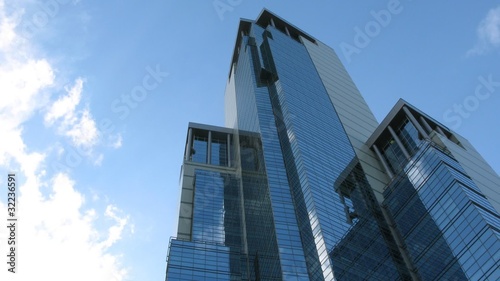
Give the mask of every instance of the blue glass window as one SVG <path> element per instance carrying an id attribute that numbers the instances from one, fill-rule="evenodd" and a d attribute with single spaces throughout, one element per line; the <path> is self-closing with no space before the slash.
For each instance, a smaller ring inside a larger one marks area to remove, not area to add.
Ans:
<path id="1" fill-rule="evenodd" d="M 200 136 L 196 136 L 194 137 L 193 146 L 192 157 L 192 161 L 202 163 L 207 163 L 207 156 L 208 138 L 206 137 Z"/>

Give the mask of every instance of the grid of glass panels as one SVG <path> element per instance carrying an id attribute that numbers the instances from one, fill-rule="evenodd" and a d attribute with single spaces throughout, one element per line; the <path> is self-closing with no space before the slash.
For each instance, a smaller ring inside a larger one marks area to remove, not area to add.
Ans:
<path id="1" fill-rule="evenodd" d="M 354 153 L 335 111 L 310 58 L 304 47 L 281 32 L 269 27 L 265 30 L 254 25 L 250 34 L 253 38 L 243 40 L 235 75 L 236 97 L 238 107 L 238 126 L 252 128 L 252 123 L 258 125 L 262 137 L 265 165 L 269 183 L 270 195 L 283 278 L 287 280 L 330 280 L 334 278 L 330 261 L 329 250 L 341 240 L 351 226 L 347 223 L 343 205 L 333 187 L 335 180 L 354 159 Z M 397 275 L 391 256 L 387 255 L 382 264 L 387 265 Z M 242 101 L 255 100 L 257 114 L 246 115 L 239 112 L 252 112 L 254 104 L 242 103 Z M 384 246 L 385 241 L 379 233 L 379 240 Z M 261 67 L 267 70 L 261 72 Z M 279 81 L 273 80 L 279 76 Z"/>
<path id="2" fill-rule="evenodd" d="M 224 246 L 205 243 L 185 241 L 173 239 L 170 243 L 166 279 L 168 281 L 190 281 L 194 280 L 201 281 L 207 281 L 242 280 L 236 275 L 231 275 L 230 266 L 230 248 Z"/>
<path id="3" fill-rule="evenodd" d="M 345 203 L 349 207 L 350 211 L 355 212 L 357 218 L 356 222 L 330 253 L 335 274 L 336 280 L 410 280 L 410 275 L 406 268 L 402 257 L 398 251 L 396 244 L 392 237 L 388 226 L 383 217 L 381 210 L 367 181 L 360 165 L 358 164 L 340 185 L 339 190 L 344 196 Z"/>
<path id="4" fill-rule="evenodd" d="M 235 175 L 219 172 L 196 169 L 195 174 L 194 202 L 192 232 L 192 241 L 228 246 L 233 254 L 241 252 L 242 242 L 242 217 L 240 191 L 239 181 Z M 231 273 L 241 276 L 241 267 L 246 265 L 242 262 L 239 254 L 235 255 L 230 254 L 230 263 Z"/>
<path id="5" fill-rule="evenodd" d="M 392 185 L 385 191 L 386 203 L 395 219 L 397 227 L 403 236 L 410 254 L 423 279 L 451 280 L 455 278 L 459 280 L 496 280 L 500 273 L 500 243 L 497 226 L 500 217 L 456 161 L 431 143 L 426 143 L 414 157 L 412 162 Z"/>
<path id="6" fill-rule="evenodd" d="M 230 148 L 228 144 L 228 134 L 223 132 L 213 131 L 198 129 L 194 129 L 193 132 L 191 152 L 190 161 L 206 164 L 209 164 L 219 166 L 228 166 L 229 162 L 229 156 L 228 149 Z"/>
<path id="7" fill-rule="evenodd" d="M 248 136 L 239 134 L 239 144 L 241 153 L 241 176 L 243 196 L 245 229 L 245 238 L 247 247 L 249 266 L 248 270 L 249 276 L 243 275 L 249 280 L 282 280 L 282 275 L 279 255 L 279 251 L 276 239 L 276 231 L 274 227 L 274 221 L 265 168 L 263 165 L 263 157 L 260 139 L 254 136 Z M 249 153 L 242 153 L 245 151 Z"/>
<path id="8" fill-rule="evenodd" d="M 298 210 L 298 219 L 301 226 L 303 240 L 306 249 L 310 243 L 316 248 L 316 253 L 320 266 L 323 279 L 329 280 L 334 278 L 328 251 L 334 247 L 347 232 L 350 227 L 346 220 L 344 209 L 338 194 L 333 188 L 335 182 L 339 176 L 355 158 L 355 154 L 323 84 L 305 47 L 281 32 L 268 26 L 268 31 L 272 34 L 272 38 L 268 37 L 264 42 L 263 46 L 269 49 L 279 80 L 269 87 L 275 117 L 282 149 L 290 182 L 292 186 L 297 210 L 304 207 L 305 211 Z M 316 266 L 311 264 L 311 275 L 315 274 Z M 311 237 L 307 228 L 311 229 L 312 233 Z"/>
<path id="9" fill-rule="evenodd" d="M 193 147 L 191 159 L 192 161 L 200 163 L 207 163 L 208 143 L 208 137 L 199 135 L 195 135 L 193 141 Z"/>
<path id="10" fill-rule="evenodd" d="M 458 280 L 464 280 L 465 276 L 461 270 L 459 265 L 451 250 L 447 245 L 440 230 L 416 194 L 415 190 L 407 178 L 403 178 L 394 182 L 390 189 L 394 189 L 394 193 L 386 193 L 386 203 L 397 225 L 398 230 L 406 243 L 408 252 L 420 276 L 424 280 L 453 280 L 453 278 L 458 278 Z"/>
<path id="11" fill-rule="evenodd" d="M 213 136 L 211 142 L 211 160 L 210 164 L 214 165 L 223 166 L 227 166 L 228 164 L 227 160 L 228 158 L 227 147 L 228 149 L 227 140 L 227 134 L 223 134 L 219 136 Z"/>
<path id="12" fill-rule="evenodd" d="M 258 41 L 254 46 L 246 45 L 248 36 L 243 41 L 234 77 L 235 81 L 238 121 L 238 128 L 258 128 L 262 139 L 263 157 L 269 190 L 269 198 L 273 216 L 275 232 L 281 270 L 281 280 L 309 280 L 305 259 L 298 227 L 292 198 L 279 142 L 272 107 L 270 103 L 269 94 L 266 84 L 261 82 L 256 74 L 260 70 L 259 66 Z M 255 37 L 257 41 L 264 31 L 261 27 L 252 24 L 251 36 Z M 254 100 L 254 103 L 246 103 L 242 101 Z M 241 114 L 245 112 L 251 112 L 252 114 Z"/>
<path id="13" fill-rule="evenodd" d="M 392 171 L 396 173 L 402 170 L 405 165 L 406 165 L 407 161 L 407 159 L 400 147 L 395 140 L 391 137 L 383 148 L 383 154 L 386 159 L 388 164 L 392 170 Z"/>
<path id="14" fill-rule="evenodd" d="M 224 194 L 224 180 L 218 172 L 214 172 L 197 169 L 195 173 L 195 187 L 194 204 L 193 227 L 193 241 L 202 241 L 220 244 L 224 244 L 225 240 L 225 229 L 224 225 L 226 210 Z"/>
<path id="15" fill-rule="evenodd" d="M 414 155 L 418 149 L 418 147 L 421 142 L 418 131 L 413 124 L 409 121 L 407 117 L 406 116 L 397 130 L 396 132 L 402 143 L 410 155 Z"/>

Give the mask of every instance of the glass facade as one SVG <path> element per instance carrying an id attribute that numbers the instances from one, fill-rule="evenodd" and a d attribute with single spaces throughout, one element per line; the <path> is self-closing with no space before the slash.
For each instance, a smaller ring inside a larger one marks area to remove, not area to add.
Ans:
<path id="1" fill-rule="evenodd" d="M 227 153 L 227 139 L 213 138 L 211 144 L 211 161 L 210 163 L 215 165 L 226 166 L 228 165 L 227 160 L 226 160 L 228 156 Z"/>
<path id="2" fill-rule="evenodd" d="M 405 148 L 409 153 L 410 155 L 414 155 L 418 149 L 419 144 L 420 144 L 422 138 L 415 127 L 408 119 L 409 118 L 405 118 L 401 123 L 397 131 L 397 135 L 400 139 Z"/>
<path id="3" fill-rule="evenodd" d="M 386 204 L 391 213 L 404 240 L 415 267 L 419 269 L 419 275 L 425 280 L 498 280 L 500 261 L 500 231 L 499 217 L 491 205 L 461 167 L 459 163 L 444 151 L 431 143 L 423 143 L 413 158 L 411 163 L 398 175 L 398 179 L 391 184 L 386 191 Z"/>
<path id="4" fill-rule="evenodd" d="M 245 36 L 240 48 L 248 50 L 240 54 L 234 76 L 236 87 L 236 100 L 255 100 L 254 104 L 241 103 L 242 109 L 238 108 L 237 123 L 239 129 L 257 129 L 262 141 L 263 159 L 263 167 L 267 175 L 267 182 L 269 186 L 269 196 L 271 211 L 274 216 L 274 226 L 276 230 L 276 241 L 279 252 L 279 261 L 282 274 L 279 279 L 284 278 L 291 280 L 308 280 L 308 276 L 305 256 L 295 254 L 303 252 L 298 226 L 291 194 L 280 144 L 278 140 L 278 134 L 268 90 L 264 83 L 256 73 L 260 70 L 259 64 L 260 62 L 257 48 L 255 39 Z M 265 31 L 260 27 L 255 25 L 252 31 L 257 33 Z M 243 112 L 251 113 L 247 115 L 240 114 Z"/>
<path id="5" fill-rule="evenodd" d="M 388 212 L 403 246 L 405 254 L 409 257 L 409 267 L 415 268 L 418 278 L 424 280 L 499 280 L 500 276 L 500 227 L 500 217 L 481 190 L 454 157 L 441 139 L 455 138 L 451 132 L 445 133 L 442 127 L 434 131 L 430 125 L 431 121 L 420 115 L 420 123 L 409 109 L 403 107 L 387 127 L 388 131 L 393 127 L 397 128 L 396 135 L 380 133 L 378 145 L 385 146 L 382 157 L 390 163 L 389 168 L 396 174 L 384 192 L 384 207 Z M 447 145 L 452 145 L 455 151 L 466 150 L 458 142 L 452 141 Z"/>
<path id="6" fill-rule="evenodd" d="M 172 239 L 170 245 L 167 272 L 167 280 L 282 280 L 282 273 L 280 261 L 280 252 L 276 242 L 277 229 L 274 222 L 266 173 L 264 166 L 261 141 L 258 135 L 241 132 L 235 135 L 232 130 L 217 131 L 215 127 L 199 128 L 195 126 L 189 130 L 187 145 L 188 151 L 183 170 L 183 192 L 181 198 L 181 221 L 183 213 L 187 214 L 189 230 L 182 231 L 189 234 L 189 239 L 185 234 L 183 239 Z M 194 157 L 198 154 L 204 157 Z M 183 208 L 183 201 L 187 202 Z"/>
<path id="7" fill-rule="evenodd" d="M 348 193 L 357 194 L 361 197 L 342 196 L 334 189 L 334 183 L 340 180 L 341 174 L 356 165 L 356 156 L 328 95 L 304 45 L 278 28 L 269 26 L 265 28 L 253 23 L 239 45 L 239 55 L 232 74 L 236 107 L 236 112 L 237 128 L 254 131 L 260 133 L 276 233 L 283 280 L 334 280 L 334 270 L 350 271 L 347 267 L 359 269 L 363 264 L 368 269 L 370 264 L 365 260 L 347 264 L 337 258 L 340 251 L 331 254 L 333 248 L 351 249 L 341 245 L 344 237 L 353 231 L 362 230 L 365 236 L 378 241 L 376 250 L 362 256 L 379 265 L 380 271 L 371 275 L 384 280 L 382 276 L 391 276 L 395 280 L 406 274 L 397 250 L 390 250 L 390 235 L 384 235 L 380 229 L 388 230 L 365 178 L 362 187 L 354 189 Z M 364 211 L 353 220 L 363 220 L 355 229 L 351 220 L 346 217 L 345 202 Z M 355 250 L 361 254 L 367 245 L 360 243 Z"/>
<path id="8" fill-rule="evenodd" d="M 344 204 L 347 219 L 352 225 L 349 230 L 332 249 L 330 255 L 337 280 L 410 280 L 409 273 L 390 233 L 389 227 L 385 221 L 381 210 L 366 179 L 365 174 L 360 165 L 357 164 L 338 187 L 338 191 Z"/>
<path id="9" fill-rule="evenodd" d="M 220 281 L 241 280 L 232 278 L 230 271 L 230 249 L 224 246 L 198 242 L 184 241 L 174 239 L 170 241 L 168 264 L 166 280 L 192 281 L 193 280 L 207 281 L 220 280 Z"/>
<path id="10" fill-rule="evenodd" d="M 444 133 L 438 124 L 415 110 L 405 106 L 390 114 L 376 130 L 367 110 L 361 104 L 363 100 L 348 77 L 338 85 L 332 85 L 330 77 L 345 77 L 339 60 L 331 61 L 333 68 L 319 64 L 318 54 L 328 53 L 330 57 L 336 57 L 332 50 L 265 9 L 256 21 L 241 20 L 226 91 L 226 122 L 230 129 L 190 123 L 181 178 L 181 197 L 178 238 L 171 239 L 167 263 L 167 280 L 419 280 L 500 280 L 500 217 L 481 190 L 439 139 L 438 132 Z M 345 103 L 328 89 L 342 87 L 342 96 L 352 92 L 352 101 Z M 448 130 L 443 137 L 456 139 Z M 418 113 L 419 122 L 411 112 Z"/>
<path id="11" fill-rule="evenodd" d="M 196 162 L 202 163 L 206 163 L 207 162 L 208 142 L 208 137 L 204 136 L 199 136 L 199 135 L 194 138 L 193 153 L 192 160 Z"/>

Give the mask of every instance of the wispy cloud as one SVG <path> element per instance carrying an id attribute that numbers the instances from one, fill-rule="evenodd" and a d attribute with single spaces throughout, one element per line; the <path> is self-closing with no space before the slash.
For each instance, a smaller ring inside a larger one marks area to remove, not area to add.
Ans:
<path id="1" fill-rule="evenodd" d="M 79 77 L 75 82 L 74 86 L 70 88 L 66 88 L 67 95 L 61 97 L 51 105 L 48 111 L 45 115 L 45 122 L 50 125 L 51 125 L 58 121 L 58 132 L 61 134 L 70 138 L 73 145 L 89 148 L 97 144 L 99 133 L 95 122 L 88 108 L 77 110 L 77 106 L 79 105 L 83 88 L 83 80 Z"/>
<path id="2" fill-rule="evenodd" d="M 492 9 L 487 13 L 486 17 L 482 20 L 477 29 L 477 37 L 478 37 L 476 45 L 472 49 L 467 52 L 467 56 L 480 55 L 484 54 L 491 50 L 496 48 L 500 48 L 500 6 Z"/>
<path id="3" fill-rule="evenodd" d="M 116 149 L 120 148 L 122 145 L 122 138 L 121 134 L 116 134 L 118 135 L 112 135 L 110 138 L 112 142 L 111 146 Z"/>
<path id="4" fill-rule="evenodd" d="M 128 216 L 124 217 L 117 214 L 121 212 L 117 207 L 112 205 L 108 205 L 105 211 L 105 216 L 112 220 L 117 224 L 109 228 L 108 232 L 108 236 L 106 240 L 102 243 L 103 247 L 107 248 L 111 246 L 121 239 L 122 234 L 126 225 L 128 224 L 129 218 Z"/>
<path id="5" fill-rule="evenodd" d="M 49 156 L 57 157 L 62 148 L 56 149 L 49 147 L 43 150 L 31 148 L 25 138 L 26 122 L 41 117 L 49 127 L 54 126 L 58 128 L 56 137 L 68 138 L 74 146 L 91 146 L 96 144 L 98 133 L 88 105 L 81 105 L 83 85 L 83 79 L 77 78 L 74 84 L 65 91 L 61 97 L 55 98 L 57 80 L 55 66 L 51 65 L 50 59 L 37 57 L 37 52 L 28 41 L 16 32 L 16 24 L 20 22 L 18 16 L 21 12 L 10 7 L 16 14 L 7 14 L 4 0 L 0 1 L 0 185 L 5 186 L 5 175 L 9 172 L 16 172 L 18 180 L 18 216 L 20 225 L 17 236 L 19 247 L 17 252 L 19 262 L 16 275 L 7 271 L 5 262 L 0 274 L 0 280 L 125 280 L 128 270 L 121 264 L 119 255 L 109 253 L 110 248 L 118 243 L 125 231 L 132 228 L 129 217 L 113 205 L 108 205 L 105 212 L 99 212 L 96 207 L 89 206 L 85 195 L 78 190 L 79 185 L 69 174 L 60 172 L 52 173 L 45 170 L 46 161 Z M 0 241 L 7 241 L 7 228 L 0 227 Z M 0 213 L 7 214 L 6 206 L 2 197 L 0 201 Z M 0 243 L 0 254 L 5 256 L 7 243 Z M 44 126 L 43 133 L 52 134 L 54 131 Z"/>
<path id="6" fill-rule="evenodd" d="M 60 98 L 51 105 L 48 111 L 45 116 L 45 121 L 51 124 L 55 121 L 60 118 L 68 119 L 74 116 L 74 112 L 81 99 L 81 94 L 83 87 L 83 82 L 81 78 L 76 80 L 75 85 L 71 88 L 65 88 L 68 94 Z"/>

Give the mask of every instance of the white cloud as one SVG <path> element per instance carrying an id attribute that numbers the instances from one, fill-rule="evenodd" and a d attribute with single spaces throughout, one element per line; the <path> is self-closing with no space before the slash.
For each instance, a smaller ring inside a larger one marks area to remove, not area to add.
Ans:
<path id="1" fill-rule="evenodd" d="M 77 117 L 72 125 L 65 133 L 65 135 L 70 137 L 73 143 L 78 146 L 83 146 L 87 147 L 92 146 L 96 144 L 98 139 L 98 130 L 96 124 L 91 115 L 88 109 L 86 109 L 81 113 L 79 118 Z"/>
<path id="2" fill-rule="evenodd" d="M 483 20 L 482 20 L 477 29 L 477 33 L 478 41 L 475 46 L 475 47 L 468 51 L 467 54 L 468 56 L 475 55 L 480 55 L 486 53 L 492 49 L 500 47 L 500 5 L 499 7 L 491 9 Z"/>
<path id="3" fill-rule="evenodd" d="M 47 59 L 35 57 L 26 40 L 19 37 L 15 30 L 17 19 L 10 14 L 6 14 L 4 0 L 0 0 L 0 176 L 0 185 L 5 186 L 5 173 L 15 171 L 17 175 L 18 205 L 18 266 L 16 274 L 8 273 L 5 261 L 1 267 L 0 280 L 125 280 L 128 270 L 120 263 L 121 257 L 108 251 L 122 238 L 123 232 L 130 227 L 129 218 L 116 207 L 111 205 L 106 208 L 103 219 L 112 218 L 104 221 L 108 226 L 103 229 L 96 227 L 100 225 L 99 212 L 88 206 L 84 195 L 77 190 L 78 185 L 68 174 L 62 173 L 50 174 L 43 169 L 48 155 L 61 153 L 62 147 L 50 147 L 42 151 L 37 151 L 27 146 L 26 142 L 23 138 L 24 124 L 35 118 L 40 118 L 39 111 L 47 111 L 46 122 L 64 129 L 62 135 L 71 139 L 75 145 L 94 145 L 97 131 L 89 109 L 77 110 L 81 99 L 83 81 L 79 78 L 65 96 L 53 103 L 51 97 L 56 81 L 53 67 Z M 7 227 L 0 227 L 0 253 L 4 258 L 7 253 Z M 0 214 L 7 214 L 4 196 L 0 201 Z"/>
<path id="4" fill-rule="evenodd" d="M 47 183 L 51 189 L 48 198 L 42 195 L 39 188 L 42 183 L 40 178 L 33 174 L 29 175 L 26 184 L 22 185 L 19 201 L 19 228 L 17 237 L 19 248 L 17 254 L 20 260 L 18 271 L 14 277 L 4 270 L 0 271 L 0 279 L 6 280 L 123 280 L 128 271 L 120 265 L 119 257 L 110 254 L 106 251 L 119 240 L 124 229 L 128 222 L 128 217 L 121 217 L 115 214 L 119 211 L 113 206 L 108 206 L 104 215 L 109 216 L 110 210 L 115 223 L 108 228 L 104 240 L 94 226 L 97 219 L 97 213 L 94 209 L 82 210 L 85 203 L 85 197 L 75 189 L 75 183 L 66 175 L 61 173 L 56 175 Z M 2 229 L 2 242 L 6 238 L 6 234 Z M 2 253 L 7 252 L 4 247 Z"/>
<path id="5" fill-rule="evenodd" d="M 83 81 L 80 77 L 75 81 L 75 85 L 71 88 L 66 88 L 68 95 L 61 97 L 55 102 L 51 106 L 45 116 L 45 121 L 49 124 L 53 124 L 56 120 L 61 118 L 68 119 L 73 118 L 75 113 L 76 106 L 80 103 L 81 98 L 81 94 L 83 87 Z"/>
<path id="6" fill-rule="evenodd" d="M 119 135 L 111 136 L 112 143 L 111 146 L 116 149 L 120 148 L 122 145 L 122 138 L 121 134 L 117 134 Z"/>
<path id="7" fill-rule="evenodd" d="M 112 205 L 108 205 L 105 212 L 106 217 L 110 218 L 116 222 L 116 225 L 113 226 L 109 228 L 108 232 L 108 236 L 106 240 L 102 243 L 103 247 L 107 248 L 111 246 L 121 239 L 121 235 L 125 227 L 128 223 L 129 219 L 129 217 L 120 217 L 116 214 L 121 211 L 116 207 Z"/>
<path id="8" fill-rule="evenodd" d="M 103 159 L 104 161 L 104 156 L 101 152 L 101 154 L 99 154 L 96 158 L 93 163 L 94 163 L 95 166 L 101 166 L 102 164 Z"/>
<path id="9" fill-rule="evenodd" d="M 71 88 L 66 88 L 67 95 L 60 97 L 57 101 L 52 104 L 45 115 L 45 121 L 48 125 L 52 125 L 58 122 L 58 132 L 62 135 L 69 137 L 73 145 L 80 147 L 91 148 L 98 143 L 99 136 L 99 132 L 97 128 L 96 123 L 88 109 L 78 110 L 77 107 L 80 104 L 83 87 L 83 80 L 79 77 Z"/>
<path id="10" fill-rule="evenodd" d="M 20 44 L 17 36 L 14 31 L 15 25 L 11 24 L 15 21 L 11 17 L 7 17 L 3 9 L 4 5 L 3 0 L 0 0 L 0 42 L 4 41 L 0 46 L 0 135 L 0 165 L 8 165 L 12 158 L 17 158 L 29 162 L 29 156 L 24 153 L 25 146 L 21 136 L 22 132 L 21 124 L 28 120 L 35 112 L 46 104 L 47 98 L 42 90 L 54 84 L 54 76 L 52 68 L 48 62 L 44 59 L 34 59 L 26 56 L 25 46 Z"/>
<path id="11" fill-rule="evenodd" d="M 9 48 L 16 36 L 15 31 L 14 33 L 15 24 L 11 18 L 4 18 L 0 23 L 0 49 L 4 49 Z M 2 1 L 0 8 L 3 10 L 3 3 Z"/>

